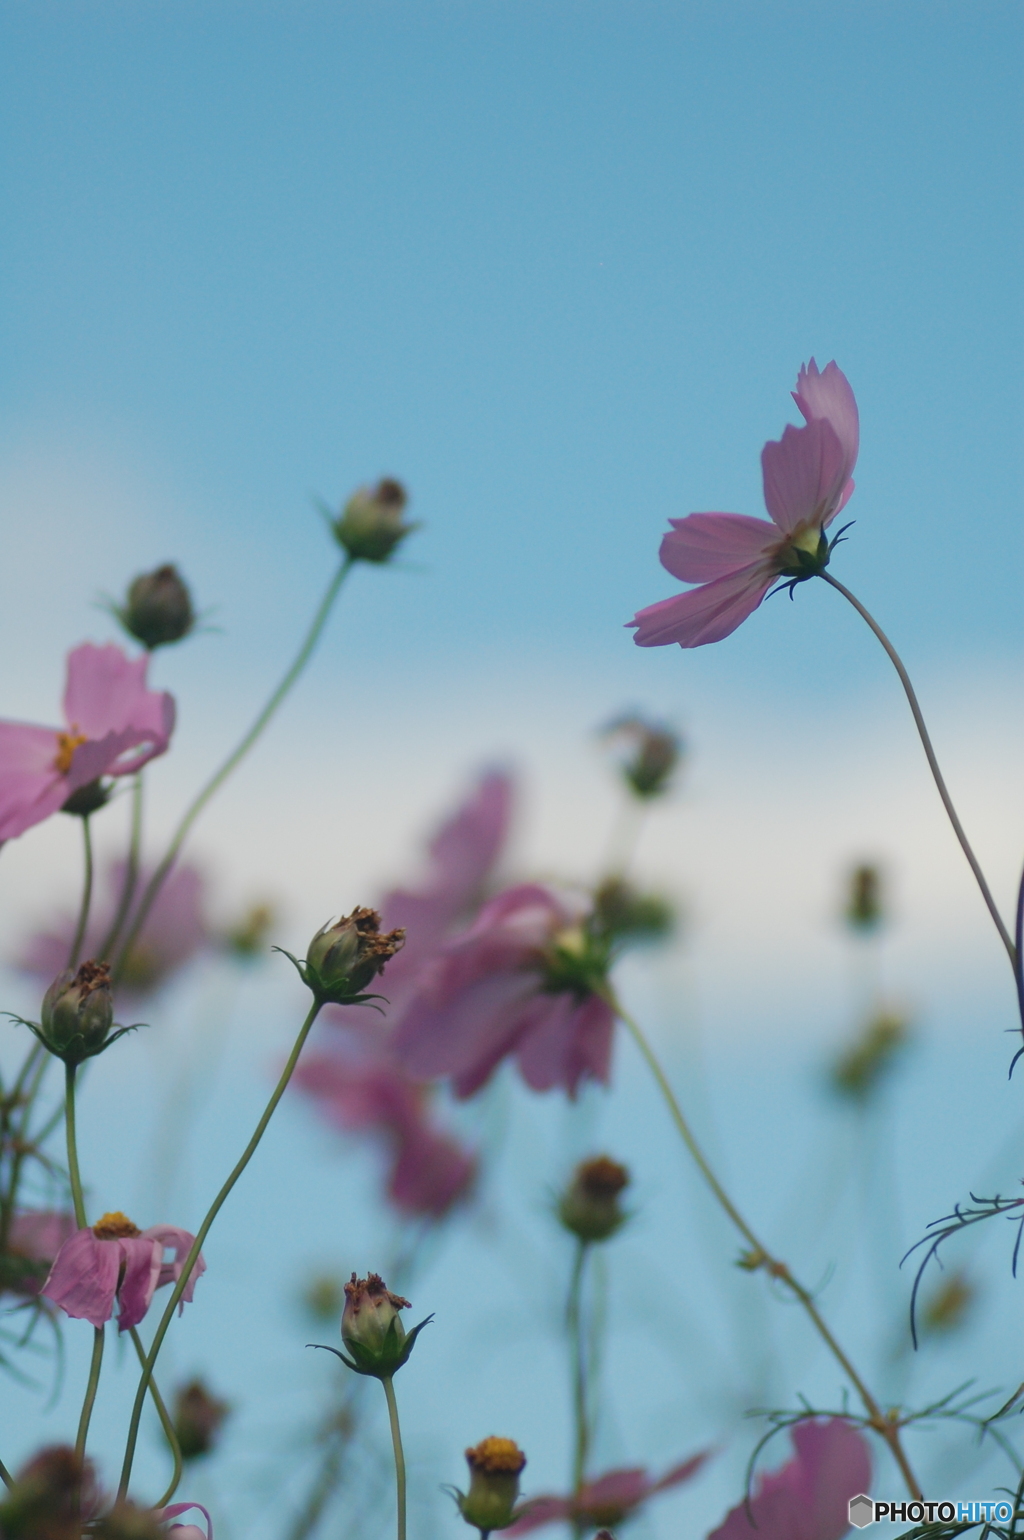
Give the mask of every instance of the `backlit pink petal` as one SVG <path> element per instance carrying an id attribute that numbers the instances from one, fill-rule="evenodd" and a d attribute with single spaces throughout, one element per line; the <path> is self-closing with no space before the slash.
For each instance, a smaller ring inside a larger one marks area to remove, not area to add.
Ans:
<path id="1" fill-rule="evenodd" d="M 124 1264 L 124 1275 L 118 1292 L 120 1305 L 118 1324 L 121 1332 L 138 1324 L 144 1317 L 160 1280 L 163 1247 L 148 1231 L 137 1237 L 127 1237 L 99 1244 L 120 1248 Z"/>
<path id="2" fill-rule="evenodd" d="M 447 891 L 460 910 L 476 897 L 499 855 L 507 835 L 512 803 L 512 785 L 509 775 L 493 770 L 484 776 L 474 796 L 439 831 L 429 848 L 435 871 L 432 885 L 435 891 Z"/>
<path id="3" fill-rule="evenodd" d="M 531 1008 L 527 1024 L 523 1026 L 516 1051 L 517 1062 L 526 1083 L 534 1090 L 545 1091 L 560 1085 L 574 1099 L 583 1077 L 608 1084 L 614 1024 L 614 1016 L 606 1002 L 596 995 L 589 995 L 582 1002 L 569 992 L 539 996 Z"/>
<path id="4" fill-rule="evenodd" d="M 154 1515 L 160 1522 L 166 1522 L 192 1510 L 197 1510 L 202 1513 L 206 1521 L 205 1532 L 195 1525 L 184 1525 L 172 1524 L 169 1533 L 174 1536 L 174 1540 L 213 1540 L 213 1524 L 208 1511 L 202 1504 L 194 1502 L 179 1502 L 154 1511 Z"/>
<path id="5" fill-rule="evenodd" d="M 780 544 L 778 528 L 762 519 L 736 513 L 693 513 L 682 519 L 669 519 L 674 528 L 663 538 L 659 554 L 662 565 L 676 578 L 689 583 L 705 583 L 749 567 L 770 555 Z"/>
<path id="6" fill-rule="evenodd" d="M 820 373 L 813 357 L 807 365 L 801 368 L 793 396 L 806 421 L 824 417 L 832 424 L 843 448 L 847 478 L 852 472 L 859 452 L 859 413 L 852 390 L 846 377 L 833 360 Z"/>
<path id="7" fill-rule="evenodd" d="M 482 1084 L 517 1040 L 523 1012 L 538 990 L 538 976 L 510 970 L 476 980 L 460 991 L 435 1003 L 427 993 L 413 998 L 392 1040 L 392 1050 L 413 1076 L 425 1079 L 453 1075 L 459 1096 L 468 1096 Z"/>
<path id="8" fill-rule="evenodd" d="M 622 1468 L 607 1473 L 602 1477 L 584 1484 L 580 1492 L 579 1506 L 583 1508 L 614 1506 L 627 1510 L 634 1507 L 652 1491 L 652 1482 L 644 1468 Z"/>
<path id="9" fill-rule="evenodd" d="M 546 1525 L 566 1520 L 570 1517 L 572 1509 L 569 1499 L 544 1495 L 528 1501 L 523 1506 L 522 1516 L 502 1533 L 508 1536 L 519 1536 Z"/>
<path id="10" fill-rule="evenodd" d="M 676 643 L 685 649 L 717 641 L 730 634 L 759 606 L 778 574 L 759 565 L 681 593 L 642 609 L 629 625 L 636 628 L 634 640 L 639 646 L 655 646 Z"/>
<path id="11" fill-rule="evenodd" d="M 644 1468 L 620 1468 L 582 1485 L 577 1498 L 544 1495 L 524 1504 L 521 1517 L 505 1532 L 510 1536 L 517 1536 L 551 1523 L 567 1520 L 576 1521 L 583 1530 L 617 1526 L 652 1496 L 693 1477 L 709 1457 L 710 1451 L 702 1451 L 696 1455 L 674 1467 L 659 1480 L 654 1481 Z"/>
<path id="12" fill-rule="evenodd" d="M 55 767 L 60 742 L 56 730 L 22 723 L 0 722 L 0 841 L 15 837 L 60 809 L 68 794 L 65 779 Z"/>
<path id="13" fill-rule="evenodd" d="M 174 700 L 168 693 L 147 690 L 145 680 L 149 657 L 131 660 L 114 644 L 98 647 L 85 643 L 69 654 L 64 707 L 67 723 L 76 732 L 105 745 L 106 763 L 98 770 L 99 749 L 87 757 L 90 775 L 78 767 L 81 785 L 101 774 L 120 775 L 134 770 L 166 750 L 175 720 Z"/>
<path id="14" fill-rule="evenodd" d="M 797 1425 L 792 1434 L 796 1457 L 777 1471 L 763 1477 L 749 1505 L 741 1503 L 731 1510 L 723 1524 L 710 1535 L 708 1540 L 839 1540 L 849 1531 L 848 1499 L 869 1489 L 871 1477 L 870 1451 L 862 1435 L 846 1421 L 837 1418 L 826 1421 L 810 1421 Z"/>
<path id="15" fill-rule="evenodd" d="M 66 1212 L 25 1210 L 13 1214 L 8 1237 L 8 1245 L 11 1250 L 34 1260 L 52 1262 L 62 1246 L 75 1232 L 74 1216 Z"/>
<path id="16" fill-rule="evenodd" d="M 90 1228 L 77 1231 L 61 1248 L 41 1291 L 44 1296 L 61 1306 L 69 1317 L 88 1320 L 95 1327 L 99 1327 L 112 1317 L 121 1261 L 121 1254 L 117 1243 L 97 1240 Z"/>
<path id="17" fill-rule="evenodd" d="M 477 1161 L 451 1137 L 433 1130 L 423 1123 L 417 1131 L 408 1135 L 401 1145 L 388 1185 L 388 1194 L 397 1206 L 409 1213 L 440 1218 L 457 1201 L 468 1194 L 476 1175 Z"/>
<path id="18" fill-rule="evenodd" d="M 815 419 L 802 429 L 787 425 L 780 441 L 769 441 L 761 452 L 765 503 L 773 520 L 785 533 L 794 533 L 803 527 L 824 528 L 834 517 L 848 478 L 841 444 L 835 431 L 826 419 Z"/>
<path id="19" fill-rule="evenodd" d="M 705 1450 L 672 1468 L 662 1477 L 651 1486 L 650 1491 L 654 1493 L 669 1489 L 688 1480 L 700 1470 L 710 1457 L 711 1452 Z"/>

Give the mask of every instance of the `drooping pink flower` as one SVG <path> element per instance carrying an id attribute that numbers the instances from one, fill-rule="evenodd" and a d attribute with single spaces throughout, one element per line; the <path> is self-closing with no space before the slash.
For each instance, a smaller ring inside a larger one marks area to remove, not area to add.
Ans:
<path id="1" fill-rule="evenodd" d="M 63 1244 L 76 1229 L 73 1215 L 65 1212 L 22 1210 L 12 1216 L 4 1255 L 0 1260 L 0 1292 L 6 1290 L 25 1295 L 37 1295 L 40 1291 L 45 1275 Z"/>
<path id="2" fill-rule="evenodd" d="M 142 1232 L 119 1211 L 104 1215 L 95 1226 L 77 1230 L 61 1247 L 41 1292 L 73 1318 L 85 1319 L 98 1328 L 113 1316 L 115 1300 L 119 1301 L 119 1330 L 125 1331 L 142 1320 L 157 1288 L 178 1279 L 195 1236 L 175 1226 L 155 1225 Z M 196 1281 L 206 1268 L 201 1253 L 192 1269 L 181 1303 L 191 1302 Z M 174 1250 L 174 1261 L 164 1261 L 165 1249 Z"/>
<path id="3" fill-rule="evenodd" d="M 515 1055 L 522 1078 L 536 1091 L 561 1086 L 573 1097 L 585 1077 L 608 1083 L 614 1020 L 610 1006 L 587 984 L 587 936 L 579 910 L 541 885 L 523 884 L 504 891 L 485 905 L 472 925 L 444 945 L 422 974 L 391 1038 L 392 1050 L 412 1075 L 425 1079 L 450 1076 L 457 1094 L 467 1098 L 484 1084 L 504 1057 Z"/>
<path id="4" fill-rule="evenodd" d="M 476 1174 L 476 1158 L 433 1122 L 427 1087 L 414 1081 L 392 1058 L 383 1034 L 370 1028 L 359 1040 L 350 1035 L 328 1052 L 309 1055 L 296 1069 L 293 1083 L 310 1096 L 329 1120 L 349 1132 L 371 1132 L 383 1141 L 389 1153 L 388 1196 L 406 1214 L 439 1218 L 469 1192 Z"/>
<path id="5" fill-rule="evenodd" d="M 204 915 L 204 877 L 198 869 L 186 863 L 173 869 L 165 880 L 126 959 L 118 986 L 118 1000 L 142 997 L 152 992 L 171 974 L 210 942 L 211 933 Z M 49 981 L 65 967 L 75 922 L 69 914 L 58 920 L 54 928 L 35 933 L 26 942 L 20 966 L 27 972 Z M 106 900 L 89 923 L 81 951 L 83 956 L 97 956 L 116 914 L 125 879 L 125 864 L 117 861 L 110 866 Z M 144 868 L 139 872 L 127 923 L 130 924 L 151 874 Z"/>
<path id="6" fill-rule="evenodd" d="M 118 776 L 130 773 L 166 751 L 176 716 L 172 695 L 146 689 L 147 657 L 131 661 L 117 646 L 84 644 L 69 653 L 64 704 L 65 727 L 58 729 L 0 720 L 0 842 L 17 836 L 60 809 L 74 792 L 103 776 Z"/>
<path id="7" fill-rule="evenodd" d="M 203 1514 L 206 1521 L 205 1531 L 196 1525 L 170 1524 L 168 1534 L 175 1540 L 213 1540 L 213 1523 L 208 1511 L 203 1505 L 193 1502 L 179 1502 L 159 1510 L 154 1510 L 155 1515 L 161 1522 L 165 1522 L 195 1508 Z"/>
<path id="8" fill-rule="evenodd" d="M 764 498 L 772 523 L 745 515 L 719 512 L 696 513 L 670 521 L 673 528 L 663 539 L 659 555 L 663 566 L 678 580 L 700 585 L 640 610 L 630 625 L 636 628 L 634 641 L 642 647 L 676 643 L 687 648 L 715 642 L 730 634 L 751 614 L 780 576 L 802 581 L 825 569 L 831 549 L 824 534 L 855 489 L 851 477 L 859 447 L 859 415 L 850 385 L 833 360 L 820 373 L 813 358 L 800 371 L 794 398 L 806 421 L 803 427 L 786 426 L 780 441 L 768 441 L 762 453 Z"/>
<path id="9" fill-rule="evenodd" d="M 712 1532 L 708 1540 L 839 1540 L 849 1531 L 848 1505 L 850 1498 L 870 1490 L 871 1456 L 866 1440 L 851 1424 L 837 1417 L 824 1421 L 804 1421 L 791 1431 L 796 1456 L 777 1471 L 762 1476 L 750 1504 L 741 1503 L 731 1510 L 722 1525 Z"/>
<path id="10" fill-rule="evenodd" d="M 555 1522 L 567 1522 L 589 1529 L 617 1526 L 632 1516 L 640 1506 L 652 1497 L 692 1478 L 709 1458 L 709 1451 L 703 1451 L 671 1469 L 656 1481 L 642 1468 L 617 1469 L 583 1485 L 578 1496 L 541 1496 L 524 1504 L 521 1517 L 504 1533 L 514 1537 Z"/>

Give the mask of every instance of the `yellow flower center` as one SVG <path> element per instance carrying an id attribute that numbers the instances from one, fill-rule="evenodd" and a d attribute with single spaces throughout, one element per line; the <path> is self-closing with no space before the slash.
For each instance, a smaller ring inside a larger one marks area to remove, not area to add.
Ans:
<path id="1" fill-rule="evenodd" d="M 66 775 L 70 770 L 75 750 L 80 746 L 88 741 L 86 735 L 77 732 L 77 728 L 73 727 L 70 733 L 60 732 L 56 734 L 58 746 L 58 751 L 52 766 L 60 773 Z"/>
<path id="2" fill-rule="evenodd" d="M 137 1226 L 120 1211 L 105 1213 L 96 1224 L 92 1227 L 94 1236 L 99 1239 L 110 1240 L 121 1238 L 133 1238 L 139 1236 L 141 1232 Z"/>
<path id="3" fill-rule="evenodd" d="M 821 525 L 811 525 L 800 528 L 789 537 L 789 545 L 806 552 L 810 556 L 817 556 L 821 535 Z"/>
<path id="4" fill-rule="evenodd" d="M 514 1441 L 505 1437 L 491 1436 L 481 1441 L 478 1445 L 466 1451 L 466 1456 L 470 1463 L 477 1468 L 490 1473 L 509 1472 L 517 1475 L 526 1463 L 525 1456 Z"/>

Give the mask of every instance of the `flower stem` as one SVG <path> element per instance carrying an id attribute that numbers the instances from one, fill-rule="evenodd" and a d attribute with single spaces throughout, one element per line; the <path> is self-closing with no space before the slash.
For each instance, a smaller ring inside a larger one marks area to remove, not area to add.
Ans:
<path id="1" fill-rule="evenodd" d="M 573 1497 L 578 1498 L 584 1479 L 590 1436 L 588 1413 L 587 1369 L 585 1337 L 582 1316 L 582 1290 L 589 1250 L 588 1243 L 580 1238 L 577 1245 L 567 1298 L 566 1319 L 570 1340 L 575 1436 L 572 1482 Z"/>
<path id="2" fill-rule="evenodd" d="M 9 1490 L 14 1488 L 14 1480 L 4 1463 L 0 1459 L 0 1480 Z"/>
<path id="3" fill-rule="evenodd" d="M 812 1295 L 792 1274 L 786 1263 L 774 1257 L 758 1238 L 727 1194 L 700 1148 L 658 1059 L 638 1023 L 623 1007 L 610 987 L 604 997 L 626 1027 L 653 1075 L 678 1132 L 701 1173 L 721 1207 L 751 1248 L 747 1261 L 750 1270 L 762 1269 L 789 1289 L 802 1306 L 822 1339 L 854 1387 L 867 1413 L 867 1422 L 886 1442 L 913 1497 L 920 1500 L 922 1491 L 903 1449 L 895 1416 L 885 1414 L 839 1344 L 819 1311 Z"/>
<path id="4" fill-rule="evenodd" d="M 84 867 L 83 890 L 78 919 L 68 958 L 67 966 L 71 971 L 77 968 L 87 927 L 92 897 L 94 868 L 90 821 L 89 815 L 84 815 L 81 820 L 83 833 L 84 857 Z"/>
<path id="5" fill-rule="evenodd" d="M 144 1364 L 132 1411 L 118 1494 L 120 1499 L 126 1495 L 131 1474 L 142 1409 L 158 1355 L 175 1310 L 184 1293 L 203 1244 L 221 1208 L 251 1159 L 290 1080 L 303 1046 L 321 1007 L 321 1002 L 315 1000 L 304 1020 L 278 1082 L 248 1144 L 214 1199 L 202 1222 L 163 1312 Z"/>
<path id="6" fill-rule="evenodd" d="M 205 806 L 255 743 L 299 677 L 315 648 L 342 585 L 353 563 L 347 552 L 330 583 L 295 659 L 238 745 L 200 790 L 178 824 L 165 854 L 150 879 L 128 932 L 123 941 L 113 970 L 115 982 L 123 970 L 126 958 L 148 916 L 153 903 L 193 824 Z"/>
<path id="7" fill-rule="evenodd" d="M 161 1497 L 153 1506 L 158 1509 L 162 1509 L 170 1502 L 181 1480 L 183 1461 L 180 1445 L 174 1425 L 156 1383 L 155 1379 L 151 1377 L 149 1386 L 152 1399 L 173 1457 L 173 1472 L 169 1486 Z M 136 1327 L 131 1327 L 129 1331 L 141 1367 L 145 1368 L 146 1353 Z"/>
<path id="8" fill-rule="evenodd" d="M 935 784 L 953 829 L 969 864 L 1016 975 L 1017 957 L 1016 949 L 993 898 L 983 872 L 964 831 L 943 778 L 912 683 L 899 655 L 879 624 L 849 589 L 827 572 L 820 572 L 819 576 L 845 597 L 867 624 L 883 647 L 894 667 L 904 689 Z"/>
<path id="9" fill-rule="evenodd" d="M 104 1326 L 94 1328 L 94 1340 L 89 1375 L 79 1423 L 75 1449 L 76 1457 L 79 1461 L 84 1459 L 90 1422 L 99 1382 L 104 1346 Z"/>
<path id="10" fill-rule="evenodd" d="M 87 1221 L 77 1151 L 75 1093 L 76 1064 L 69 1062 L 65 1066 L 66 1095 L 65 1100 L 65 1119 L 69 1176 L 76 1223 L 81 1230 L 87 1227 Z"/>
<path id="11" fill-rule="evenodd" d="M 406 1470 L 397 1407 L 392 1378 L 388 1375 L 382 1382 L 387 1402 L 392 1439 L 396 1474 L 397 1520 L 397 1540 L 406 1540 Z"/>
<path id="12" fill-rule="evenodd" d="M 131 827 L 124 879 L 117 909 L 109 930 L 103 940 L 99 950 L 99 960 L 109 960 L 122 928 L 126 922 L 136 890 L 140 864 L 142 825 L 142 775 L 140 771 L 133 777 Z"/>

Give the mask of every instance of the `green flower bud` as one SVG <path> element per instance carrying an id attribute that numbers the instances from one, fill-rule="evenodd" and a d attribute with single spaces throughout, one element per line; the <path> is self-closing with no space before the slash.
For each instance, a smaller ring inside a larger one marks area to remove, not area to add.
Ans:
<path id="1" fill-rule="evenodd" d="M 636 944 L 664 939 L 671 931 L 676 917 L 668 900 L 655 893 L 641 893 L 619 876 L 608 877 L 594 893 L 594 921 L 597 928 L 617 941 Z"/>
<path id="2" fill-rule="evenodd" d="M 455 1493 L 461 1515 L 467 1523 L 486 1533 L 507 1528 L 518 1516 L 514 1511 L 519 1492 L 520 1476 L 527 1458 L 512 1439 L 490 1436 L 465 1452 L 470 1474 L 469 1493 Z"/>
<path id="3" fill-rule="evenodd" d="M 419 525 L 402 523 L 402 517 L 407 501 L 405 489 L 396 479 L 384 478 L 375 487 L 357 489 L 332 525 L 335 538 L 353 560 L 362 560 L 379 564 L 388 560 L 396 548 Z"/>
<path id="4" fill-rule="evenodd" d="M 196 619 L 189 591 L 174 565 L 166 564 L 152 572 L 138 575 L 129 586 L 125 604 L 114 611 L 124 628 L 149 650 L 179 641 L 193 629 Z"/>
<path id="5" fill-rule="evenodd" d="M 113 1022 L 113 1007 L 109 965 L 87 960 L 74 975 L 70 969 L 63 971 L 48 988 L 42 1004 L 39 1036 L 49 1050 L 69 1063 L 77 1063 L 100 1052 L 106 1044 Z"/>
<path id="6" fill-rule="evenodd" d="M 603 1242 L 622 1226 L 627 1216 L 620 1207 L 620 1195 L 630 1181 L 628 1170 L 605 1155 L 583 1161 L 577 1168 L 569 1185 L 558 1204 L 558 1216 L 563 1226 L 585 1243 Z"/>
<path id="7" fill-rule="evenodd" d="M 399 1312 L 411 1302 L 389 1291 L 380 1276 L 372 1273 L 362 1280 L 353 1272 L 349 1283 L 344 1286 L 345 1304 L 341 1325 L 342 1340 L 351 1358 L 330 1348 L 355 1372 L 388 1380 L 408 1359 L 420 1331 L 430 1316 L 407 1334 Z"/>
<path id="8" fill-rule="evenodd" d="M 382 972 L 387 962 L 404 945 L 405 931 L 400 929 L 381 935 L 379 914 L 371 908 L 356 908 L 350 915 L 318 931 L 310 944 L 305 962 L 296 964 L 306 984 L 320 1001 L 341 1004 L 359 1000 L 365 987 Z"/>
<path id="9" fill-rule="evenodd" d="M 665 793 L 682 752 L 679 735 L 665 726 L 648 722 L 637 715 L 627 715 L 611 723 L 604 733 L 604 737 L 624 741 L 630 750 L 619 766 L 627 786 L 638 799 L 645 801 Z"/>

